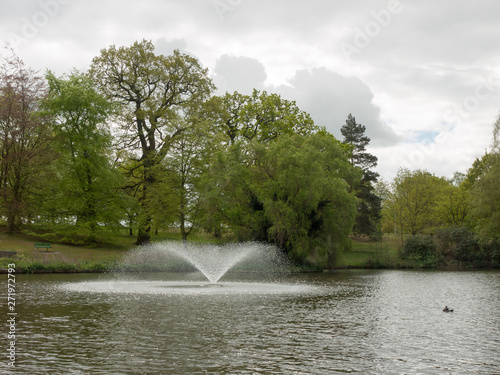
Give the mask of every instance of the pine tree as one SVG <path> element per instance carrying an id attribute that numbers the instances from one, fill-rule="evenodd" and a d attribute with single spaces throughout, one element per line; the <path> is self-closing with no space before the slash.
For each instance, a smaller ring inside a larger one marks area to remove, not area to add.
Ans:
<path id="1" fill-rule="evenodd" d="M 365 147 L 370 143 L 370 138 L 365 135 L 366 128 L 364 125 L 356 123 L 355 117 L 349 114 L 347 118 L 346 123 L 341 129 L 341 133 L 344 137 L 343 143 L 351 146 L 350 164 L 363 170 L 363 177 L 360 183 L 355 186 L 351 186 L 359 200 L 357 216 L 353 231 L 356 234 L 369 236 L 373 240 L 379 240 L 381 236 L 379 221 L 381 217 L 381 199 L 375 194 L 373 183 L 377 182 L 379 174 L 370 169 L 377 166 L 377 157 L 367 152 Z"/>

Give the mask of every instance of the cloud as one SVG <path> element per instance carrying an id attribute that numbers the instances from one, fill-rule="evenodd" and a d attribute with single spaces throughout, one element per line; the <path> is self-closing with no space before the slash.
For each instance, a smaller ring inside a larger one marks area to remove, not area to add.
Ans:
<path id="1" fill-rule="evenodd" d="M 237 91 L 243 94 L 251 94 L 254 88 L 260 90 L 264 87 L 264 83 L 267 77 L 264 65 L 256 59 L 250 57 L 223 55 L 216 61 L 214 82 L 220 94 Z"/>
<path id="2" fill-rule="evenodd" d="M 317 68 L 310 70 L 300 70 L 289 80 L 287 85 L 271 86 L 264 84 L 267 76 L 264 65 L 258 60 L 250 57 L 223 55 L 216 61 L 214 82 L 218 88 L 218 93 L 237 91 L 244 94 L 250 94 L 253 89 L 264 90 L 280 94 L 286 99 L 295 101 L 300 108 L 310 114 L 317 125 L 323 126 L 338 138 L 341 138 L 340 129 L 345 123 L 347 117 L 350 113 L 356 118 L 357 122 L 366 126 L 366 133 L 371 139 L 371 146 L 389 146 L 398 142 L 398 137 L 390 127 L 381 120 L 379 108 L 373 104 L 373 94 L 368 86 L 356 77 L 346 77 L 330 71 L 325 68 Z"/>
<path id="3" fill-rule="evenodd" d="M 155 48 L 155 53 L 160 55 L 168 56 L 172 54 L 175 49 L 177 49 L 183 53 L 189 53 L 187 49 L 187 43 L 185 39 L 176 39 L 168 40 L 163 37 L 158 39 L 154 42 Z"/>
<path id="4" fill-rule="evenodd" d="M 347 117 L 350 113 L 355 117 L 357 122 L 366 126 L 366 135 L 371 138 L 371 146 L 388 146 L 397 143 L 399 139 L 395 132 L 380 118 L 380 110 L 373 102 L 373 94 L 368 86 L 356 77 L 346 77 L 323 68 L 317 68 L 310 70 L 298 70 L 293 78 L 289 80 L 289 85 L 281 85 L 275 89 L 286 98 L 295 101 L 300 108 L 311 114 L 316 123 L 321 126 L 325 126 L 327 130 L 340 139 L 341 137 L 340 129 L 345 123 Z"/>

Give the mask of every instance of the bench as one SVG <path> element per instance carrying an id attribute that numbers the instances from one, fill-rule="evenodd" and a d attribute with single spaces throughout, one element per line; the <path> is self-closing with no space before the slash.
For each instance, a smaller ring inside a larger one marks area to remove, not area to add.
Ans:
<path id="1" fill-rule="evenodd" d="M 4 250 L 0 251 L 0 258 L 12 258 L 17 256 L 17 251 L 2 251 Z"/>
<path id="2" fill-rule="evenodd" d="M 46 250 L 47 252 L 49 248 L 53 248 L 52 247 L 50 243 L 34 243 L 35 250 L 36 249 L 41 249 L 45 248 Z"/>

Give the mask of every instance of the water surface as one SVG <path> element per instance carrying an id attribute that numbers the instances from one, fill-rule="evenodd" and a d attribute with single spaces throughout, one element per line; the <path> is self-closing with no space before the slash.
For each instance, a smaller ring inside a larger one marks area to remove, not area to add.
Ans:
<path id="1" fill-rule="evenodd" d="M 12 373 L 35 374 L 50 373 L 61 374 L 316 374 L 354 373 L 369 374 L 500 374 L 500 272 L 352 271 L 340 271 L 332 274 L 309 274 L 289 277 L 278 284 L 270 283 L 254 274 L 231 274 L 224 276 L 219 287 L 208 286 L 199 274 L 175 274 L 135 275 L 126 281 L 111 275 L 17 275 L 17 318 L 16 367 Z M 445 304 L 455 309 L 453 313 L 442 313 Z M 5 356 L 0 365 L 0 373 L 7 369 Z"/>

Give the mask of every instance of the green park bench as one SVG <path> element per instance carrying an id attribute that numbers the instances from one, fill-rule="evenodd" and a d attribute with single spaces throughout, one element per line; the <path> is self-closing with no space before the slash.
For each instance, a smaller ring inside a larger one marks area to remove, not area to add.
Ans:
<path id="1" fill-rule="evenodd" d="M 49 243 L 34 243 L 35 250 L 36 249 L 41 249 L 45 248 L 47 252 L 50 249 L 48 248 L 52 248 L 51 244 Z"/>

